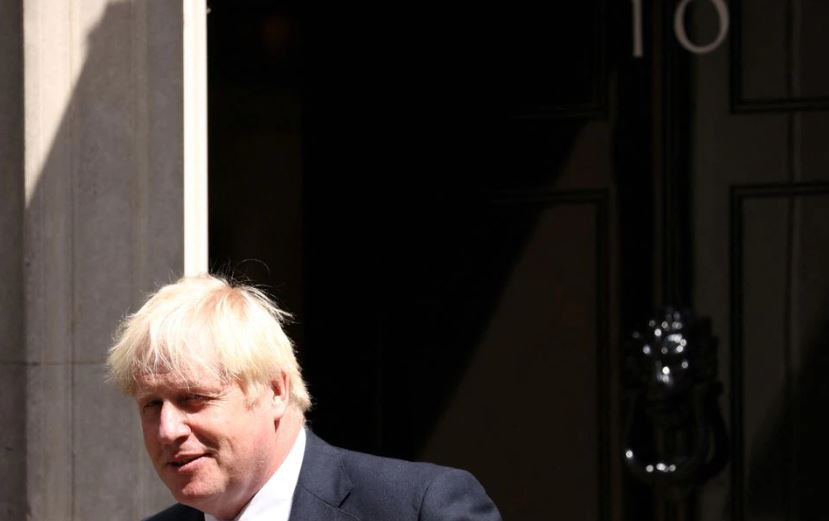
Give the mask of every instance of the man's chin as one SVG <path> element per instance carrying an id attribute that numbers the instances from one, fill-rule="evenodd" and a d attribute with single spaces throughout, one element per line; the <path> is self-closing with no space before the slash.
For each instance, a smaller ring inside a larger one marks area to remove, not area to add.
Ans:
<path id="1" fill-rule="evenodd" d="M 165 481 L 168 487 L 177 502 L 198 508 L 199 503 L 209 502 L 213 498 L 217 496 L 222 491 L 215 484 L 208 480 L 200 479 L 196 476 L 189 477 L 189 479 L 183 479 L 180 476 L 175 479 Z"/>
<path id="2" fill-rule="evenodd" d="M 188 486 L 178 490 L 173 494 L 178 501 L 182 503 L 208 499 L 217 493 L 212 490 L 208 490 L 203 487 L 192 486 Z"/>
<path id="3" fill-rule="evenodd" d="M 168 487 L 176 500 L 183 503 L 187 500 L 205 499 L 215 495 L 220 492 L 215 485 L 204 480 L 196 479 L 185 480 L 177 480 L 174 482 L 167 482 Z"/>
<path id="4" fill-rule="evenodd" d="M 188 483 L 187 485 L 175 490 L 171 490 L 176 501 L 181 504 L 191 507 L 203 512 L 209 513 L 219 519 L 232 519 L 242 507 L 230 511 L 235 513 L 228 515 L 229 504 L 224 490 L 217 487 L 201 483 Z"/>

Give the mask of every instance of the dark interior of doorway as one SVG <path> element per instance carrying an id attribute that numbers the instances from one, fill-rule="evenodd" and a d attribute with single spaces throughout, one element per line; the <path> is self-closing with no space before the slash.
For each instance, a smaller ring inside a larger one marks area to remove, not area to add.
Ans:
<path id="1" fill-rule="evenodd" d="M 603 1 L 521 10 L 420 5 L 416 10 L 381 3 L 332 5 L 320 10 L 299 1 L 211 0 L 208 21 L 210 237 L 210 268 L 262 286 L 296 317 L 290 327 L 315 403 L 308 420 L 317 433 L 337 446 L 418 460 L 473 359 L 518 258 L 545 207 L 539 202 L 556 190 L 559 172 L 587 118 L 608 118 L 608 72 L 612 67 Z M 622 323 L 632 310 L 650 308 L 651 227 L 650 178 L 646 159 L 624 154 L 649 138 L 646 129 L 620 137 L 616 153 L 631 167 L 618 196 L 638 206 L 618 226 L 622 235 L 636 229 L 636 241 L 623 241 L 622 267 L 630 277 L 620 286 Z M 560 475 L 549 465 L 555 451 L 568 449 L 551 444 L 542 456 L 529 457 L 537 475 L 510 476 L 510 461 L 472 469 L 496 495 L 514 482 L 525 488 L 497 496 L 507 519 L 550 518 L 561 513 L 538 500 Z M 569 421 L 544 409 L 545 382 L 539 381 L 531 416 L 510 419 L 508 409 L 496 420 L 542 427 Z M 612 401 L 607 366 L 597 385 L 603 405 Z M 487 435 L 484 426 L 469 424 L 456 443 Z M 610 440 L 612 425 L 603 417 L 589 436 Z M 611 499 L 590 497 L 603 518 Z M 642 96 L 635 81 L 621 86 L 633 99 Z M 647 112 L 633 105 L 629 121 L 647 120 Z M 502 204 L 517 196 L 523 203 L 504 213 Z M 597 466 L 607 465 L 608 455 L 596 448 Z M 596 324 L 601 343 L 607 344 L 609 331 Z M 603 296 L 597 307 L 616 314 Z M 476 459 L 499 461 L 497 455 L 482 453 Z M 491 393 L 506 393 L 499 382 L 493 382 Z M 493 399 L 481 392 L 479 401 Z"/>

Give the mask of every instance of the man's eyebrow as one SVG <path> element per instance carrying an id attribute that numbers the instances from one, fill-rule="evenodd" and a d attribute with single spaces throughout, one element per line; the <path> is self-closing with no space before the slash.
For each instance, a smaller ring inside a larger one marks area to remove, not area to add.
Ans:
<path id="1" fill-rule="evenodd" d="M 147 390 L 149 391 L 137 392 L 134 395 L 134 399 L 139 402 L 153 397 L 157 395 L 158 393 L 153 390 Z"/>
<path id="2" fill-rule="evenodd" d="M 206 385 L 203 383 L 193 381 L 189 382 L 184 381 L 172 388 L 168 385 L 146 386 L 143 390 L 135 392 L 134 397 L 137 400 L 145 399 L 167 393 L 174 394 L 201 394 L 215 396 L 223 394 L 226 390 L 226 386 L 214 385 Z"/>
<path id="3" fill-rule="evenodd" d="M 201 383 L 193 382 L 183 383 L 180 389 L 181 392 L 193 394 L 218 395 L 224 392 L 225 387 L 221 386 L 212 386 Z"/>

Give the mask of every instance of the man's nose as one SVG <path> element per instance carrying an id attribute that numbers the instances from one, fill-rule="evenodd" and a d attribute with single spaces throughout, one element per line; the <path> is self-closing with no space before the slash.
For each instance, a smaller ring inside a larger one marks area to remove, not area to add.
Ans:
<path id="1" fill-rule="evenodd" d="M 172 443 L 182 438 L 186 438 L 190 433 L 190 429 L 187 420 L 187 415 L 172 403 L 168 402 L 164 402 L 161 407 L 158 432 L 159 438 L 162 443 Z"/>

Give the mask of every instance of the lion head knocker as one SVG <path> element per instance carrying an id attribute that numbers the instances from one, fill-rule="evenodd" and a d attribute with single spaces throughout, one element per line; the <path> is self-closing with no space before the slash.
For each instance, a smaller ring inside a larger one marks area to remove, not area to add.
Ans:
<path id="1" fill-rule="evenodd" d="M 624 429 L 625 435 L 624 457 L 627 466 L 636 477 L 656 487 L 673 497 L 684 497 L 696 486 L 722 470 L 726 457 L 725 428 L 717 400 L 723 389 L 717 378 L 716 340 L 711 336 L 709 320 L 696 320 L 689 312 L 666 307 L 648 321 L 647 327 L 633 333 L 627 348 L 626 365 L 627 406 Z"/>

